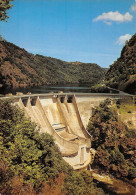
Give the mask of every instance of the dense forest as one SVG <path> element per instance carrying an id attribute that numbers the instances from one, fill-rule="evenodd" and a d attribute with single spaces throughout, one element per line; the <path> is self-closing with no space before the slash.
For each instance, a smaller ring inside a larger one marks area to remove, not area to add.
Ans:
<path id="1" fill-rule="evenodd" d="M 64 84 L 68 83 L 85 84 L 87 83 L 91 85 L 95 84 L 104 79 L 104 75 L 107 69 L 102 68 L 96 64 L 91 63 L 71 62 L 67 62 L 57 59 L 40 55 L 34 55 L 24 50 L 13 44 L 6 41 L 1 37 L 0 46 L 0 85 L 4 87 L 20 87 L 33 86 L 53 84 Z"/>
<path id="2" fill-rule="evenodd" d="M 96 149 L 96 153 L 94 161 L 92 167 L 93 169 L 97 169 L 101 174 L 101 172 L 108 173 L 116 177 L 116 178 L 124 180 L 132 183 L 133 185 L 136 177 L 136 167 L 135 169 L 136 163 L 135 155 L 136 145 L 136 135 L 135 131 L 136 129 L 128 129 L 128 128 L 120 119 L 119 121 L 119 117 L 120 107 L 122 110 L 121 101 L 117 100 L 113 105 L 110 100 L 107 100 L 103 103 L 102 103 L 96 108 L 93 111 L 92 117 L 90 119 L 87 129 L 92 136 L 92 147 Z M 136 106 L 132 103 L 128 104 L 136 110 Z M 132 109 L 127 111 L 129 115 L 130 113 L 131 115 Z"/>
<path id="3" fill-rule="evenodd" d="M 28 195 L 37 195 L 35 194 L 44 195 L 64 194 L 75 195 L 73 194 L 82 195 L 98 195 L 105 195 L 104 191 L 100 188 L 98 188 L 96 183 L 94 182 L 90 172 L 86 171 L 76 172 L 63 160 L 60 153 L 51 136 L 47 134 L 43 134 L 38 131 L 39 128 L 27 118 L 24 115 L 23 111 L 16 107 L 11 105 L 11 102 L 1 100 L 0 103 L 0 194 L 5 195 L 15 194 Z"/>
<path id="4" fill-rule="evenodd" d="M 123 48 L 121 52 L 121 56 L 111 65 L 109 70 L 107 72 L 105 78 L 106 84 L 111 87 L 116 88 L 123 91 L 134 94 L 135 93 L 136 95 L 136 34 L 134 34 L 130 40 L 126 42 L 126 44 Z"/>

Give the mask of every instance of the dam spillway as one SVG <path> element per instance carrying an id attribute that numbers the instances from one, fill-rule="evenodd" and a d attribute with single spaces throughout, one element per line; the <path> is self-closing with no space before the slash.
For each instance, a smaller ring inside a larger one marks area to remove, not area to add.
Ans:
<path id="1" fill-rule="evenodd" d="M 59 148 L 62 156 L 64 160 L 70 164 L 75 170 L 86 168 L 90 164 L 91 160 L 91 156 L 90 152 L 91 146 L 91 137 L 86 130 L 86 126 L 92 113 L 92 108 L 98 105 L 106 99 L 109 98 L 114 99 L 118 99 L 124 97 L 129 97 L 127 96 L 116 95 L 110 94 L 100 94 L 102 95 L 96 94 L 37 94 L 35 95 L 29 95 L 15 96 L 11 97 L 12 103 L 19 106 L 20 108 L 24 110 L 26 116 L 30 118 L 33 122 L 37 123 L 40 127 L 40 132 L 44 133 L 48 133 L 54 137 L 55 141 Z"/>

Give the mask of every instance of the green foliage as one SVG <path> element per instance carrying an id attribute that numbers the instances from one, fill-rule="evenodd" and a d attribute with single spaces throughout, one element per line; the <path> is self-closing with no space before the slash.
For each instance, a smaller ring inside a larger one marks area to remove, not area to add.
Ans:
<path id="1" fill-rule="evenodd" d="M 136 178 L 136 169 L 133 165 L 133 167 L 130 167 L 129 170 L 129 174 L 131 178 Z"/>
<path id="2" fill-rule="evenodd" d="M 136 134 L 135 130 L 128 130 L 126 134 L 127 137 L 130 138 L 134 138 L 135 139 L 136 138 Z"/>
<path id="3" fill-rule="evenodd" d="M 66 183 L 65 188 L 66 188 L 69 195 L 76 195 L 74 194 L 83 195 L 95 195 L 100 194 L 98 195 L 103 195 L 105 194 L 103 190 L 101 189 L 103 188 L 98 188 L 96 183 L 94 183 L 93 179 L 90 172 L 88 171 L 82 171 L 81 173 L 77 173 L 75 172 L 72 176 L 71 178 L 70 174 L 66 179 Z"/>
<path id="4" fill-rule="evenodd" d="M 67 194 L 72 195 L 76 194 L 83 195 L 87 194 L 88 195 L 94 194 L 95 195 L 99 193 L 104 194 L 103 190 L 97 187 L 97 186 L 93 181 L 92 177 L 86 173 L 76 173 L 62 158 L 57 146 L 55 144 L 53 138 L 49 134 L 45 134 L 39 133 L 38 128 L 35 123 L 30 122 L 30 120 L 24 116 L 24 113 L 17 107 L 12 105 L 10 101 L 5 101 L 1 100 L 0 103 L 0 193 L 9 195 L 12 194 L 20 194 L 25 195 L 30 194 L 34 195 L 37 194 L 41 195 L 46 193 L 50 195 L 58 192 L 58 194 Z"/>
<path id="5" fill-rule="evenodd" d="M 6 20 L 10 17 L 7 15 L 7 10 L 9 10 L 13 5 L 10 4 L 11 1 L 14 1 L 12 0 L 1 0 L 0 3 L 0 20 L 3 21 L 1 20 L 8 21 Z"/>
<path id="6" fill-rule="evenodd" d="M 115 164 L 123 163 L 125 161 L 124 156 L 119 150 L 117 147 L 116 149 L 111 151 L 110 155 L 111 159 L 111 161 Z"/>
<path id="7" fill-rule="evenodd" d="M 99 84 L 97 84 L 91 87 L 91 92 L 94 93 L 110 93 L 110 91 L 105 84 L 101 83 Z"/>
<path id="8" fill-rule="evenodd" d="M 97 150 L 94 161 L 93 166 L 93 168 L 96 168 L 101 171 L 108 172 L 119 178 L 124 178 L 130 180 L 134 179 L 135 171 L 134 167 L 135 160 L 134 151 L 136 148 L 136 143 L 134 130 L 131 134 L 123 123 L 118 120 L 118 116 L 116 110 L 114 110 L 114 104 L 113 107 L 112 107 L 109 101 L 106 100 L 105 102 L 100 104 L 93 112 L 92 116 L 89 121 L 89 123 L 87 129 L 92 136 L 92 147 L 93 147 Z M 118 100 L 117 104 L 121 108 L 122 106 L 120 102 Z M 134 170 L 134 174 L 132 174 L 132 170 Z"/>
<path id="9" fill-rule="evenodd" d="M 90 171 L 82 171 L 80 174 L 84 180 L 88 187 L 88 193 L 87 194 L 95 195 L 99 194 L 100 195 L 104 195 L 105 194 L 103 190 L 102 189 L 102 188 L 97 187 L 96 183 L 94 183 L 93 178 L 91 175 Z"/>
<path id="10" fill-rule="evenodd" d="M 119 109 L 120 107 L 120 103 L 121 105 L 120 100 L 117 100 L 116 103 L 117 108 Z"/>
<path id="11" fill-rule="evenodd" d="M 135 33 L 132 37 L 126 44 L 123 48 L 121 52 L 121 56 L 112 64 L 106 74 L 105 79 L 107 85 L 113 88 L 117 88 L 124 91 L 129 93 L 134 94 L 136 93 L 136 58 L 135 54 L 136 46 L 136 35 Z"/>
<path id="12" fill-rule="evenodd" d="M 86 190 L 85 185 L 85 183 L 83 178 L 81 177 L 76 173 L 75 173 L 71 176 L 73 177 L 69 176 L 67 177 L 66 182 L 66 189 L 68 189 L 68 194 L 74 195 L 76 191 L 77 194 L 88 194 L 88 187 Z"/>
<path id="13" fill-rule="evenodd" d="M 118 100 L 116 103 L 117 111 L 121 114 L 123 114 L 135 112 L 136 108 L 136 107 L 131 98 L 127 98 L 129 99 L 127 100 L 123 99 L 125 100 L 121 99 L 123 100 Z"/>
<path id="14" fill-rule="evenodd" d="M 87 129 L 90 134 L 93 135 L 93 139 L 92 146 L 96 148 L 106 141 L 107 137 L 108 132 L 112 131 L 114 134 L 115 131 L 116 134 L 117 138 L 116 138 L 117 140 L 120 134 L 119 133 L 120 130 L 119 129 L 117 131 L 118 126 L 117 120 L 117 116 L 114 113 L 108 106 L 110 103 L 109 99 L 108 101 L 107 99 L 105 102 L 100 104 L 97 108 L 93 110 L 92 116 L 89 121 Z M 112 139 L 113 137 L 112 135 L 110 138 Z M 109 122 L 112 121 L 112 123 Z M 108 136 L 109 138 L 109 134 Z"/>
<path id="15" fill-rule="evenodd" d="M 36 125 L 30 122 L 19 109 L 13 106 L 8 102 L 0 101 L 0 135 L 1 147 L 0 151 L 3 158 L 8 163 L 10 167 L 13 171 L 15 175 L 23 175 L 26 183 L 31 182 L 35 186 L 37 185 L 37 181 L 41 180 L 41 182 L 46 180 L 50 177 L 55 177 L 61 172 L 68 172 L 71 168 L 63 161 L 59 151 L 57 147 L 54 143 L 53 139 L 50 135 L 46 134 L 39 134 L 38 130 L 36 130 Z"/>

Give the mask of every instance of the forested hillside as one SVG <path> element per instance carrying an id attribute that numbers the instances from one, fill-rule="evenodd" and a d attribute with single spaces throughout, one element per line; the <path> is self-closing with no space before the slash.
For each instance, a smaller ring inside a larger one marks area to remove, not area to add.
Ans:
<path id="1" fill-rule="evenodd" d="M 130 40 L 126 42 L 126 44 L 123 48 L 121 52 L 121 56 L 110 66 L 110 68 L 106 74 L 105 80 L 107 85 L 111 87 L 119 89 L 129 93 L 136 94 L 136 34 L 134 34 Z"/>
<path id="2" fill-rule="evenodd" d="M 87 83 L 91 85 L 95 83 L 97 83 L 101 80 L 104 79 L 104 75 L 106 71 L 106 70 L 100 67 L 96 64 L 89 63 L 71 62 L 67 62 L 57 59 L 40 55 L 33 55 L 13 44 L 5 41 L 6 40 L 1 39 L 0 44 L 0 85 L 6 87 L 6 86 L 13 87 L 18 87 L 35 86 L 47 84 L 56 84 L 61 83 L 59 84 L 72 83 Z"/>

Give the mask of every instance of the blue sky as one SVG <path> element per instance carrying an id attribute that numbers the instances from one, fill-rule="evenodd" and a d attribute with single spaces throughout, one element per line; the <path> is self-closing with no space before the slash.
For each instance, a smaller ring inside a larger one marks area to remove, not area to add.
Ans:
<path id="1" fill-rule="evenodd" d="M 136 27 L 136 0 L 14 0 L 14 6 L 9 11 L 8 13 L 10 17 L 8 22 L 0 22 L 0 33 L 7 41 L 11 42 L 32 53 L 36 54 L 36 53 L 61 59 L 67 61 L 76 61 L 96 63 L 103 67 L 107 67 L 120 56 L 120 53 L 126 39 L 128 39 L 135 33 Z"/>

